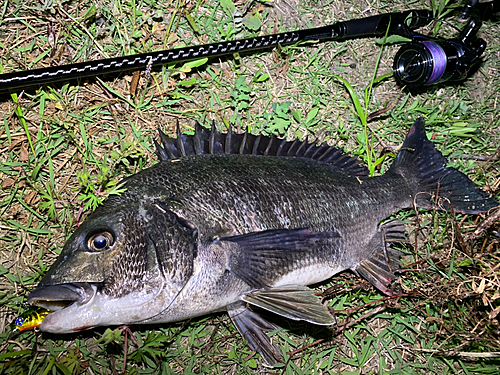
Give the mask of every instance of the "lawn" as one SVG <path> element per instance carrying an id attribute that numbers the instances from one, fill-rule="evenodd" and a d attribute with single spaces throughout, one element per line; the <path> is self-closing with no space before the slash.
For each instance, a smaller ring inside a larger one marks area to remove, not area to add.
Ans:
<path id="1" fill-rule="evenodd" d="M 271 333 L 284 352 L 285 362 L 271 369 L 249 349 L 224 312 L 177 323 L 154 326 L 105 327 L 72 335 L 57 336 L 29 331 L 10 337 L 13 320 L 29 308 L 24 300 L 56 258 L 70 234 L 109 194 L 120 194 L 119 180 L 157 162 L 153 143 L 159 127 L 173 137 L 177 121 L 183 132 L 193 133 L 195 120 L 208 127 L 213 120 L 221 132 L 230 126 L 238 132 L 315 139 L 340 147 L 363 161 L 374 175 L 385 173 L 413 121 L 422 115 L 426 121 L 428 135 L 453 166 L 460 170 L 498 200 L 500 184 L 500 25 L 498 16 L 487 15 L 479 35 L 489 43 L 481 61 L 466 81 L 424 87 L 412 91 L 398 86 L 391 74 L 394 56 L 400 45 L 373 38 L 283 46 L 270 50 L 155 68 L 151 73 L 137 72 L 52 84 L 0 96 L 0 302 L 0 375 L 7 374 L 254 374 L 497 374 L 500 367 L 500 225 L 494 214 L 471 216 L 428 210 L 399 212 L 395 217 L 405 221 L 411 244 L 400 245 L 405 266 L 394 284 L 396 296 L 390 299 L 348 271 L 314 287 L 336 314 L 338 325 L 324 328 L 302 323 L 285 323 L 283 329 Z M 462 2 L 362 0 L 347 2 L 332 0 L 283 1 L 181 0 L 3 1 L 0 7 L 0 73 L 78 62 L 327 25 L 339 21 L 410 9 L 432 9 L 437 18 L 446 17 L 450 24 L 435 22 L 419 31 L 424 34 L 450 38 L 465 24 L 452 17 Z"/>

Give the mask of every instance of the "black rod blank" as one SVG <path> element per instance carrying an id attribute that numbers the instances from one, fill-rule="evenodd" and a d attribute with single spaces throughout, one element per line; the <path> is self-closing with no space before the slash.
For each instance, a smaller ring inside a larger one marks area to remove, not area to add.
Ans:
<path id="1" fill-rule="evenodd" d="M 317 40 L 317 41 L 336 40 L 359 37 L 378 36 L 384 35 L 390 27 L 389 34 L 407 34 L 409 29 L 414 29 L 428 24 L 432 18 L 432 12 L 425 10 L 411 10 L 406 12 L 384 14 L 355 20 L 340 22 L 327 26 L 224 42 L 193 46 L 104 59 L 3 74 L 0 75 L 0 91 L 12 91 L 23 88 L 61 81 L 68 81 L 81 78 L 135 70 L 151 69 L 156 66 L 181 62 L 203 58 L 213 58 L 240 52 L 246 52 L 269 49 L 276 47 L 294 44 L 298 42 Z"/>

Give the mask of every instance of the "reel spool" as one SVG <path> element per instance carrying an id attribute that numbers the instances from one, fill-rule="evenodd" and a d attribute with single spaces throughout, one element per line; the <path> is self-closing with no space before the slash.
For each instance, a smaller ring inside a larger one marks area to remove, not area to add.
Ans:
<path id="1" fill-rule="evenodd" d="M 395 55 L 393 69 L 395 78 L 398 83 L 411 89 L 435 84 L 446 81 L 458 81 L 466 78 L 468 72 L 484 51 L 487 44 L 483 39 L 475 37 L 481 26 L 481 21 L 471 20 L 457 38 L 448 40 L 428 37 L 419 34 L 415 34 L 413 41 L 402 46 Z"/>

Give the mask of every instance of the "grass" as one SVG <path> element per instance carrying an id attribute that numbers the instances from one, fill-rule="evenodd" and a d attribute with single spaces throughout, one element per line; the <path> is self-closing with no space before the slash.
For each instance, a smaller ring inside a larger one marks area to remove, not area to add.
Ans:
<path id="1" fill-rule="evenodd" d="M 68 336 L 44 335 L 30 331 L 8 340 L 9 324 L 26 309 L 25 298 L 53 262 L 69 234 L 106 196 L 120 192 L 119 180 L 156 162 L 152 142 L 159 125 L 172 135 L 177 119 L 186 132 L 192 131 L 195 119 L 206 124 L 214 119 L 221 129 L 228 126 L 257 133 L 317 138 L 342 147 L 369 163 L 374 174 L 384 173 L 414 118 L 425 116 L 429 135 L 452 164 L 498 197 L 499 179 L 498 153 L 500 116 L 497 103 L 500 94 L 498 22 L 489 20 L 480 31 L 489 44 L 481 67 L 463 84 L 430 87 L 417 94 L 398 89 L 390 73 L 396 45 L 381 46 L 368 39 L 284 47 L 271 51 L 161 68 L 133 83 L 133 75 L 87 80 L 78 85 L 60 84 L 0 98 L 0 181 L 0 374 L 111 374 L 123 372 L 138 374 L 204 373 L 349 374 L 497 374 L 500 360 L 487 357 L 487 353 L 500 351 L 498 314 L 500 310 L 498 223 L 489 231 L 469 240 L 461 238 L 471 233 L 482 219 L 432 211 L 402 212 L 397 216 L 406 222 L 415 246 L 403 247 L 407 266 L 396 284 L 403 297 L 389 300 L 351 273 L 344 273 L 317 287 L 336 313 L 339 325 L 326 329 L 298 322 L 272 334 L 288 361 L 271 370 L 246 346 L 225 314 L 217 314 L 174 324 L 131 328 L 131 332 L 113 328 L 103 328 Z M 359 1 L 255 2 L 147 1 L 3 2 L 0 6 L 0 71 L 7 72 L 28 68 L 210 42 L 319 25 L 389 11 L 424 7 L 420 2 Z M 441 1 L 431 5 L 439 13 L 445 13 L 454 3 Z M 438 33 L 454 33 L 444 25 Z M 382 110 L 380 115 L 370 120 L 370 114 Z"/>

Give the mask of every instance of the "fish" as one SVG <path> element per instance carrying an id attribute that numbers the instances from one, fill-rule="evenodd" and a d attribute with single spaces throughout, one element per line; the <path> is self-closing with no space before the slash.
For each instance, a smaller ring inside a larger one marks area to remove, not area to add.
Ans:
<path id="1" fill-rule="evenodd" d="M 384 294 L 393 295 L 391 287 L 402 256 L 390 244 L 406 241 L 404 222 L 389 217 L 400 210 L 416 208 L 434 208 L 470 214 L 485 213 L 499 204 L 481 190 L 463 173 L 446 165 L 447 161 L 426 136 L 424 121 L 421 117 L 413 124 L 392 164 L 384 175 L 372 177 L 359 160 L 332 146 L 307 141 L 290 141 L 250 134 L 222 133 L 196 125 L 194 135 L 182 134 L 178 125 L 176 138 L 171 138 L 160 132 L 161 143 L 155 142 L 160 162 L 124 180 L 125 193 L 111 196 L 80 225 L 66 242 L 60 255 L 28 297 L 28 303 L 53 311 L 40 324 L 40 331 L 59 334 L 77 332 L 100 326 L 170 323 L 225 310 L 252 350 L 259 352 L 265 362 L 272 365 L 282 360 L 281 351 L 266 334 L 278 328 L 269 315 L 326 326 L 335 324 L 335 318 L 309 285 L 323 282 L 341 271 L 350 270 L 368 281 Z"/>

